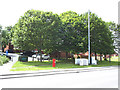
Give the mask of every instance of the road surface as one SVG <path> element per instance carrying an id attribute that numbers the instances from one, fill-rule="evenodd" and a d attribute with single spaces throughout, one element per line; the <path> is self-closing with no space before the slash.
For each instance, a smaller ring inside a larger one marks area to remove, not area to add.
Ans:
<path id="1" fill-rule="evenodd" d="M 76 73 L 77 72 L 68 72 L 52 74 L 41 75 L 38 72 L 37 76 L 36 74 L 33 75 L 29 74 L 25 77 L 11 78 L 5 79 L 1 79 L 0 82 L 0 88 L 2 85 L 2 88 L 118 88 L 118 68 L 116 67 L 117 68 L 109 69 L 104 69 L 106 70 L 99 69 L 94 71 L 94 70 L 85 71 Z"/>

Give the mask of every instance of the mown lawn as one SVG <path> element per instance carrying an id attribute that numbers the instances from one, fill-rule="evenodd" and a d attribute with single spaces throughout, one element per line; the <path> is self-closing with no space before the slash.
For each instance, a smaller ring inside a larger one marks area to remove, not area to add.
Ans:
<path id="1" fill-rule="evenodd" d="M 75 66 L 74 61 L 68 60 L 69 61 L 61 60 L 57 60 L 56 63 L 56 67 L 52 67 L 52 59 L 50 62 L 46 61 L 42 62 L 43 63 L 36 61 L 22 62 L 19 61 L 14 64 L 11 70 L 12 71 L 28 71 L 32 70 L 30 71 L 41 70 L 46 70 L 57 69 L 61 69 L 74 68 L 78 68 L 91 67 L 95 67 L 110 66 L 114 66 L 119 64 L 120 66 L 120 62 L 116 61 L 110 61 L 112 62 L 106 61 L 98 61 L 98 65 L 92 65 L 84 66 L 76 65 Z"/>
<path id="2" fill-rule="evenodd" d="M 114 57 L 113 55 L 111 58 L 111 61 L 119 61 L 120 59 L 120 57 L 116 56 Z M 109 60 L 109 58 L 106 59 Z"/>

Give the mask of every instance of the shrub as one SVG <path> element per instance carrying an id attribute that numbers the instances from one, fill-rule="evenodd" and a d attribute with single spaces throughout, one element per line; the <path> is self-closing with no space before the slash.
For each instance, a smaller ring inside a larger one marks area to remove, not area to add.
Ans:
<path id="1" fill-rule="evenodd" d="M 0 57 L 0 66 L 4 65 L 3 64 L 2 60 L 1 59 Z"/>
<path id="2" fill-rule="evenodd" d="M 9 60 L 10 59 L 5 56 L 0 56 L 0 65 L 4 65 L 3 64 L 8 62 Z"/>

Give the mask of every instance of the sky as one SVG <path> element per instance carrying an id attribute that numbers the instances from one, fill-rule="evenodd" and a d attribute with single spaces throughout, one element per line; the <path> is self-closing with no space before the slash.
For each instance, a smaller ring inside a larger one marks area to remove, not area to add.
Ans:
<path id="1" fill-rule="evenodd" d="M 79 13 L 77 14 L 82 14 L 89 11 L 87 10 L 89 10 L 93 13 L 97 14 L 97 16 L 102 18 L 103 20 L 107 22 L 111 21 L 116 23 L 117 25 L 118 21 L 118 3 L 120 0 L 0 0 L 0 25 L 4 26 L 3 27 L 12 25 L 13 27 L 16 24 L 20 17 L 21 16 L 23 16 L 26 11 L 29 10 L 33 9 L 37 10 L 46 11 L 53 11 L 51 12 L 59 14 L 69 10 Z"/>

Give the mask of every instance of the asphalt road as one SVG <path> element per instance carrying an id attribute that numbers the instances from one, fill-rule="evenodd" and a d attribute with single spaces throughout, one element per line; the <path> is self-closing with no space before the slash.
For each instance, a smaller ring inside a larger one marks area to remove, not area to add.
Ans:
<path id="1" fill-rule="evenodd" d="M 117 67 L 112 69 L 108 69 L 102 70 L 103 69 L 92 71 L 93 70 L 89 71 L 79 72 L 80 73 L 72 72 L 57 73 L 55 74 L 56 73 L 49 75 L 51 74 L 45 75 L 41 75 L 39 74 L 30 76 L 30 74 L 29 73 L 26 77 L 16 78 L 8 79 L 4 79 L 0 80 L 0 89 L 1 87 L 4 88 L 118 88 L 118 69 Z"/>

